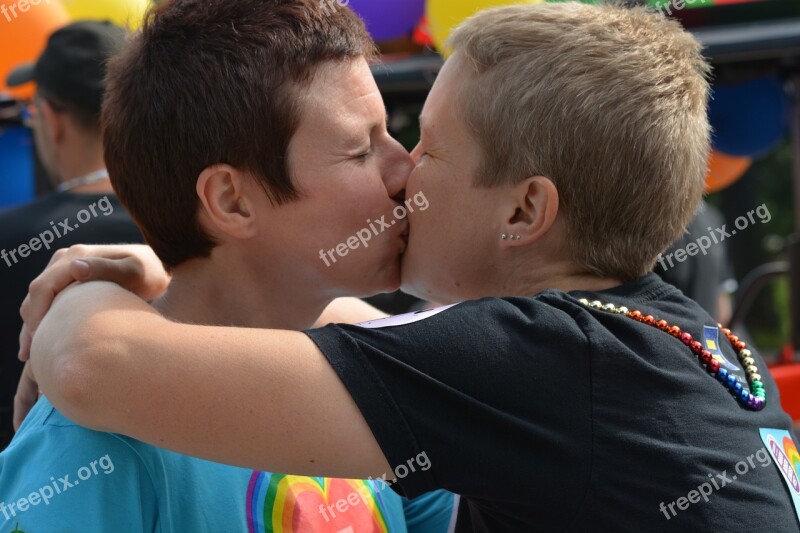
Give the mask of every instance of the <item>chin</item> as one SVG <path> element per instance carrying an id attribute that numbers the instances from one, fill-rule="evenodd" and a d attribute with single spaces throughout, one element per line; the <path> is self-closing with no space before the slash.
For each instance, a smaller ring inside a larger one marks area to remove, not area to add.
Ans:
<path id="1" fill-rule="evenodd" d="M 420 299 L 428 301 L 434 301 L 436 298 L 434 292 L 426 287 L 425 280 L 414 274 L 414 269 L 405 260 L 403 263 L 401 288 L 403 292 Z"/>
<path id="2" fill-rule="evenodd" d="M 419 297 L 416 293 L 419 279 L 421 277 L 416 273 L 420 272 L 417 268 L 416 262 L 412 253 L 410 253 L 408 249 L 401 259 L 401 282 L 403 291 L 414 296 Z"/>
<path id="3" fill-rule="evenodd" d="M 406 293 L 419 299 L 444 305 L 451 303 L 456 303 L 464 300 L 466 298 L 454 298 L 452 294 L 447 294 L 442 288 L 443 281 L 429 276 L 438 270 L 423 262 L 419 263 L 414 261 L 404 256 L 402 264 L 402 280 L 401 289 Z"/>
<path id="4" fill-rule="evenodd" d="M 394 292 L 400 288 L 401 281 L 399 257 L 392 265 L 385 265 L 372 270 L 376 273 L 368 279 L 364 278 L 358 278 L 347 290 L 347 296 L 367 297 L 379 294 Z M 367 268 L 354 270 L 354 272 L 364 272 Z"/>

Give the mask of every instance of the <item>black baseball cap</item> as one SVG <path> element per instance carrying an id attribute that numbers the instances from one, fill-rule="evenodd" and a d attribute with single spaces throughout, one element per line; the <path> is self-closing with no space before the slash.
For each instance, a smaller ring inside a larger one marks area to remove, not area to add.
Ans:
<path id="1" fill-rule="evenodd" d="M 49 38 L 46 48 L 35 64 L 20 65 L 9 74 L 7 81 L 8 87 L 15 87 L 32 81 L 65 103 L 72 103 L 86 110 L 99 113 L 102 105 L 107 60 L 121 49 L 125 42 L 126 30 L 108 21 L 78 21 L 70 24 L 54 32 Z"/>

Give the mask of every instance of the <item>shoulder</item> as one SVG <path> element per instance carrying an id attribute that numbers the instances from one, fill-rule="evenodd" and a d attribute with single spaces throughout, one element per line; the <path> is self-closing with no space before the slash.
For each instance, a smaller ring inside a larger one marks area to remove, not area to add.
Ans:
<path id="1" fill-rule="evenodd" d="M 0 455 L 0 502 L 6 502 L 10 515 L 0 516 L 0 528 L 15 525 L 15 521 L 4 523 L 3 518 L 15 518 L 21 530 L 61 531 L 65 530 L 134 532 L 139 531 L 155 531 L 160 498 L 149 472 L 142 463 L 140 454 L 128 441 L 113 434 L 94 431 L 72 423 L 42 398 L 8 447 Z M 119 509 L 124 509 L 124 521 L 119 521 Z"/>
<path id="2" fill-rule="evenodd" d="M 49 193 L 33 200 L 33 201 L 6 209 L 0 211 L 0 219 L 2 221 L 15 219 L 23 215 L 42 212 L 56 207 L 67 201 L 67 195 L 63 193 Z"/>
<path id="3" fill-rule="evenodd" d="M 534 365 L 560 366 L 572 364 L 574 358 L 585 359 L 589 342 L 583 328 L 590 322 L 586 311 L 577 299 L 557 291 L 546 291 L 533 297 L 489 298 L 353 325 L 332 325 L 307 332 L 339 374 L 365 368 L 354 354 L 364 354 L 373 366 L 395 365 L 397 360 L 416 372 L 451 382 L 461 374 L 465 377 L 479 375 L 501 382 L 523 366 Z"/>
<path id="4" fill-rule="evenodd" d="M 52 194 L 38 199 L 30 203 L 3 210 L 0 210 L 0 245 L 5 246 L 16 245 L 19 238 L 18 232 L 20 227 L 30 227 L 32 220 L 36 221 L 42 213 L 48 213 L 52 208 L 53 205 Z M 11 243 L 6 242 L 13 239 Z"/>
<path id="5" fill-rule="evenodd" d="M 105 456 L 113 469 L 115 464 L 129 468 L 141 468 L 144 463 L 144 458 L 152 447 L 129 438 L 111 433 L 92 430 L 74 423 L 58 411 L 46 398 L 42 397 L 37 403 L 8 447 L 0 456 L 0 473 L 4 474 L 8 468 L 22 467 L 30 470 L 31 464 L 41 471 L 49 464 L 56 466 L 63 466 L 72 461 L 82 462 L 84 458 L 95 459 Z"/>
<path id="6" fill-rule="evenodd" d="M 343 329 L 348 331 L 371 330 L 380 330 L 387 334 L 395 332 L 402 334 L 419 333 L 435 330 L 439 336 L 447 333 L 458 336 L 475 331 L 483 334 L 502 331 L 504 335 L 524 332 L 507 329 L 511 326 L 535 325 L 540 327 L 557 326 L 563 331 L 565 326 L 569 329 L 577 327 L 576 318 L 583 310 L 577 299 L 559 291 L 548 290 L 531 297 L 486 298 L 395 316 L 354 325 L 339 325 Z M 528 330 L 532 335 L 536 331 Z"/>

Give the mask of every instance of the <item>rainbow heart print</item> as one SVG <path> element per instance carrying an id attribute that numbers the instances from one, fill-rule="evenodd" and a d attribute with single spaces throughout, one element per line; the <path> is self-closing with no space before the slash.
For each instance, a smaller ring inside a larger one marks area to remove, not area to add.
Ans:
<path id="1" fill-rule="evenodd" d="M 760 435 L 776 466 L 780 472 L 789 490 L 799 522 L 800 520 L 800 454 L 792 437 L 788 431 L 768 428 L 760 428 Z"/>
<path id="2" fill-rule="evenodd" d="M 285 475 L 254 471 L 249 482 L 246 500 L 248 528 L 249 533 L 296 533 L 311 532 L 338 533 L 342 532 L 369 533 L 388 533 L 385 502 L 380 492 L 388 489 L 386 485 L 376 480 L 351 480 Z"/>

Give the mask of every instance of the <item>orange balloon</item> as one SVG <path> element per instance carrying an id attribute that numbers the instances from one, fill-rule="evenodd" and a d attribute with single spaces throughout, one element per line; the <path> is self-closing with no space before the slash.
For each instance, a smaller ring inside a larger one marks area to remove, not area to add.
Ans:
<path id="1" fill-rule="evenodd" d="M 706 181 L 706 192 L 711 193 L 717 192 L 728 187 L 739 179 L 749 169 L 753 162 L 752 158 L 744 157 L 732 156 L 713 150 L 710 155 L 709 160 L 709 169 Z"/>
<path id="2" fill-rule="evenodd" d="M 34 84 L 28 84 L 10 90 L 6 85 L 6 78 L 11 71 L 21 64 L 35 62 L 44 49 L 51 33 L 68 23 L 70 19 L 66 10 L 59 0 L 0 0 L 0 72 L 0 92 L 6 92 L 19 99 L 28 99 L 32 97 L 35 89 Z"/>

